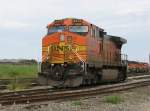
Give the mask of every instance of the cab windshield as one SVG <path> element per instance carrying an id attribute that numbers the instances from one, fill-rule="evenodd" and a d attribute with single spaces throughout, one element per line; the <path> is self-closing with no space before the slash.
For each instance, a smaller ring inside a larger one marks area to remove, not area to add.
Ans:
<path id="1" fill-rule="evenodd" d="M 65 30 L 65 27 L 63 26 L 55 26 L 48 28 L 48 35 L 56 32 L 61 32 Z"/>
<path id="2" fill-rule="evenodd" d="M 70 32 L 74 32 L 81 35 L 86 35 L 88 32 L 88 26 L 69 26 L 69 30 Z"/>

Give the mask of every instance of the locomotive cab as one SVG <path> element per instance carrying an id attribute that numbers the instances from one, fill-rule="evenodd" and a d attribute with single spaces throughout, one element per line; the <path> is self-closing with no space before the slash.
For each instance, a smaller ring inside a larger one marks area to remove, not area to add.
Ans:
<path id="1" fill-rule="evenodd" d="M 40 75 L 40 83 L 48 84 L 51 83 L 54 85 L 55 84 L 64 84 L 64 81 L 68 81 L 69 82 L 65 82 L 66 86 L 69 86 L 70 82 L 74 80 L 75 81 L 73 85 L 74 86 L 80 85 L 79 84 L 78 80 L 81 81 L 81 77 L 85 70 L 85 65 L 87 54 L 86 37 L 88 34 L 89 27 L 83 22 L 70 19 L 65 20 L 67 21 L 62 20 L 60 21 L 55 21 L 51 24 L 47 26 L 48 31 L 47 35 L 43 38 L 42 43 L 42 73 L 38 74 Z M 44 77 L 45 79 L 47 77 L 52 79 L 48 80 L 43 80 L 42 81 L 42 76 L 46 76 Z M 67 78 L 71 78 L 69 80 L 65 79 Z M 48 82 L 43 82 L 43 81 L 47 81 Z"/>

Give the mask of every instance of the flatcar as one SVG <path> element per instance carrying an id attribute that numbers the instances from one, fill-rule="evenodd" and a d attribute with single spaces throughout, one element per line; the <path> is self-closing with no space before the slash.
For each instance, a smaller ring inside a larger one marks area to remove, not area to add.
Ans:
<path id="1" fill-rule="evenodd" d="M 41 71 L 38 75 L 38 80 L 40 84 L 45 85 L 57 86 L 68 87 L 77 87 L 81 85 L 85 85 L 98 84 L 105 82 L 120 82 L 125 80 L 127 76 L 127 66 L 126 59 L 127 61 L 127 56 L 121 53 L 122 46 L 128 41 L 121 37 L 109 35 L 101 28 L 82 19 L 70 18 L 64 18 L 66 19 L 55 20 L 47 26 L 47 34 L 43 37 L 42 42 L 42 58 Z"/>

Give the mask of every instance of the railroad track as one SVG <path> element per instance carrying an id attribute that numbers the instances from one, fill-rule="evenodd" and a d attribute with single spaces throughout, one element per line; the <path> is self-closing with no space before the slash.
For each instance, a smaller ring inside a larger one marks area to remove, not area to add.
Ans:
<path id="1" fill-rule="evenodd" d="M 37 82 L 36 78 L 21 78 L 16 81 L 18 82 L 22 82 L 20 83 L 27 82 L 31 83 L 30 86 L 38 86 L 38 82 Z M 13 79 L 0 79 L 0 90 L 4 90 L 7 89 L 7 85 L 11 83 L 11 82 L 15 80 Z M 128 80 L 137 79 L 141 79 L 144 78 L 142 79 L 149 77 L 150 79 L 150 75 L 139 75 L 141 76 L 136 76 L 128 77 Z"/>
<path id="2" fill-rule="evenodd" d="M 135 79 L 133 80 L 141 79 L 150 78 L 150 75 L 140 75 L 136 76 L 132 76 L 127 78 L 127 80 L 132 80 Z"/>
<path id="3" fill-rule="evenodd" d="M 21 83 L 25 83 L 26 82 L 31 83 L 30 86 L 38 86 L 38 83 L 36 78 L 20 78 L 16 80 L 18 81 L 16 82 Z M 0 79 L 0 90 L 4 90 L 7 89 L 7 85 L 14 81 L 14 79 Z M 145 78 L 150 77 L 150 75 L 146 74 L 148 75 L 142 75 L 134 76 L 130 76 L 129 75 L 128 80 L 137 79 Z"/>
<path id="4" fill-rule="evenodd" d="M 150 72 L 146 72 L 144 73 L 130 73 L 126 74 L 128 75 L 128 77 L 141 76 L 146 75 L 150 75 Z"/>
<path id="5" fill-rule="evenodd" d="M 150 79 L 148 78 L 146 79 L 139 79 L 132 81 L 130 81 L 122 83 L 110 85 L 104 85 L 84 88 L 72 90 L 54 90 L 50 88 L 38 89 L 34 90 L 30 90 L 14 92 L 4 93 L 0 93 L 0 104 L 3 105 L 21 104 L 23 104 L 35 102 L 47 101 L 51 100 L 66 99 L 79 97 L 88 96 L 99 94 L 109 93 L 118 91 L 122 91 L 125 90 L 139 87 L 144 86 L 150 85 Z"/>

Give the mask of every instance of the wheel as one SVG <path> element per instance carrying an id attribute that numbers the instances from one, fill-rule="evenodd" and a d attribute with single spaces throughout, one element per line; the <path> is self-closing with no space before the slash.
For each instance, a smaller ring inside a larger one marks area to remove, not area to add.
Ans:
<path id="1" fill-rule="evenodd" d="M 124 73 L 121 71 L 120 71 L 118 75 L 118 82 L 122 82 L 125 81 L 126 77 Z"/>

